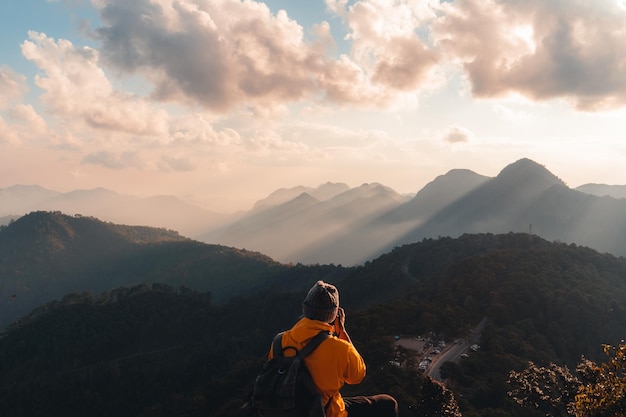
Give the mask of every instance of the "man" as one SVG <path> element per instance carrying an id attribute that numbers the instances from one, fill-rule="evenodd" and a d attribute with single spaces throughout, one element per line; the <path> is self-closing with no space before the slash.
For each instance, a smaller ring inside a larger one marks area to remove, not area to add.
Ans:
<path id="1" fill-rule="evenodd" d="M 323 330 L 335 334 L 325 340 L 304 360 L 315 384 L 321 393 L 328 417 L 396 417 L 398 412 L 397 401 L 391 396 L 384 394 L 343 398 L 339 391 L 344 384 L 359 384 L 366 375 L 366 366 L 361 356 L 353 345 L 345 327 L 345 312 L 339 305 L 339 294 L 336 287 L 319 280 L 309 291 L 302 305 L 303 317 L 289 330 L 282 335 L 282 347 L 292 346 L 300 350 L 309 340 Z M 270 349 L 269 358 L 273 357 L 272 349 Z"/>

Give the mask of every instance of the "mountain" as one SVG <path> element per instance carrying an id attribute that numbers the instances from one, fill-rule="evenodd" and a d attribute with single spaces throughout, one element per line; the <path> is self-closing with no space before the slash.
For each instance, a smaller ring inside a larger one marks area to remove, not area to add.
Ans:
<path id="1" fill-rule="evenodd" d="M 523 231 L 527 231 L 530 223 L 526 218 L 533 208 L 537 201 L 543 197 L 546 191 L 556 185 L 565 187 L 564 183 L 542 166 L 528 159 L 522 159 L 502 169 L 498 176 L 485 182 L 480 185 L 435 213 L 428 221 L 412 230 L 397 241 L 401 243 L 413 242 L 424 237 L 445 236 L 455 237 L 465 233 Z"/>
<path id="2" fill-rule="evenodd" d="M 172 285 L 177 288 L 182 286 L 201 291 L 210 291 L 215 301 L 224 301 L 236 294 L 240 295 L 280 283 L 280 273 L 287 268 L 262 254 L 218 245 L 209 245 L 180 236 L 177 232 L 156 228 L 118 225 L 83 216 L 68 216 L 58 212 L 33 212 L 0 229 L 0 298 L 0 327 L 5 326 L 38 305 L 61 297 L 68 293 L 87 291 L 97 292 L 106 291 L 122 286 L 156 283 Z"/>
<path id="3" fill-rule="evenodd" d="M 619 255 L 626 254 L 619 228 L 626 223 L 626 206 L 620 201 L 612 199 L 602 200 L 568 188 L 564 182 L 541 165 L 527 158 L 523 158 L 507 166 L 494 178 L 483 176 L 468 170 L 452 170 L 429 183 L 410 200 L 378 184 L 369 184 L 342 192 L 327 200 L 320 200 L 307 193 L 309 199 L 305 210 L 302 205 L 302 194 L 288 202 L 250 213 L 212 236 L 202 236 L 199 240 L 219 242 L 231 246 L 248 248 L 265 253 L 282 262 L 323 263 L 357 265 L 392 249 L 396 246 L 438 236 L 458 237 L 464 233 L 505 233 L 509 231 L 535 233 L 545 238 L 583 244 Z M 284 189 L 279 195 L 286 199 L 290 194 Z M 374 195 L 360 196 L 365 192 L 375 190 Z M 302 191 L 297 187 L 289 192 Z M 275 195 L 271 201 L 279 202 Z M 343 205 L 341 210 L 334 209 Z"/>
<path id="4" fill-rule="evenodd" d="M 139 197 L 119 194 L 113 191 L 102 188 L 97 188 L 89 190 L 76 190 L 65 193 L 53 191 L 37 186 L 17 185 L 0 190 L 0 216 L 21 216 L 33 211 L 60 211 L 64 213 L 95 217 L 102 220 L 122 224 L 158 227 L 163 227 L 177 231 L 186 236 L 193 237 L 204 233 L 222 223 L 228 221 L 232 221 L 233 216 L 215 213 L 184 202 L 173 196 L 163 196 Z"/>
<path id="5" fill-rule="evenodd" d="M 61 193 L 46 189 L 42 187 L 34 185 L 16 185 L 4 189 L 0 189 L 0 204 L 1 210 L 0 215 L 4 216 L 13 215 L 22 215 L 29 211 L 35 210 L 48 201 L 60 195 Z"/>
<path id="6" fill-rule="evenodd" d="M 300 186 L 289 188 L 283 188 L 275 191 L 265 198 L 256 202 L 253 207 L 253 211 L 261 211 L 287 202 L 295 198 L 304 193 L 308 194 L 319 200 L 326 200 L 350 189 L 346 184 L 340 183 L 332 183 L 328 182 L 316 188 L 310 187 Z"/>
<path id="7" fill-rule="evenodd" d="M 332 241 L 361 223 L 367 222 L 394 207 L 406 201 L 407 197 L 401 195 L 389 188 L 377 183 L 367 184 L 340 192 L 346 187 L 326 185 L 320 188 L 314 193 L 317 197 L 305 192 L 284 203 L 270 206 L 262 210 L 255 210 L 219 232 L 221 233 L 202 237 L 202 241 L 215 241 L 229 246 L 242 247 L 262 252 L 282 262 L 298 262 L 310 264 L 340 262 L 357 252 L 359 257 L 362 252 L 360 248 L 348 248 L 335 254 L 335 258 L 319 255 L 319 242 Z"/>
<path id="8" fill-rule="evenodd" d="M 618 200 L 606 197 L 602 198 L 593 196 L 568 188 L 563 182 L 544 167 L 526 158 L 506 167 L 500 174 L 440 211 L 425 223 L 413 229 L 397 240 L 394 245 L 414 242 L 424 238 L 443 236 L 457 237 L 464 233 L 505 233 L 510 231 L 533 233 L 550 240 L 558 240 L 587 246 L 621 256 L 626 255 L 626 200 Z"/>
<path id="9" fill-rule="evenodd" d="M 343 387 L 346 395 L 388 391 L 399 399 L 400 417 L 414 416 L 429 400 L 420 390 L 424 380 L 412 352 L 395 346 L 393 335 L 414 339 L 419 335 L 447 342 L 447 346 L 466 346 L 474 336 L 480 348 L 441 366 L 465 416 L 533 417 L 538 414 L 521 408 L 507 397 L 509 371 L 523 369 L 530 360 L 543 367 L 551 363 L 572 366 L 583 357 L 597 362 L 603 358 L 602 345 L 619 343 L 626 331 L 626 260 L 571 244 L 552 242 L 524 233 L 488 234 L 432 239 L 398 247 L 352 270 L 338 283 L 350 336 L 368 365 L 368 375 L 360 385 Z M 5 415 L 65 417 L 92 416 L 244 416 L 246 411 L 240 408 L 262 364 L 274 334 L 290 326 L 301 313 L 301 303 L 309 284 L 302 282 L 292 290 L 271 289 L 237 297 L 216 305 L 209 294 L 159 285 L 116 289 L 99 295 L 86 293 L 69 294 L 62 299 L 42 306 L 4 331 L 0 341 L 0 414 Z M 285 281 L 293 282 L 299 279 L 288 274 L 309 275 L 317 272 L 312 266 L 285 269 Z M 484 325 L 478 334 L 471 334 L 479 322 Z M 389 363 L 402 361 L 402 368 Z"/>
<path id="10" fill-rule="evenodd" d="M 591 184 L 585 184 L 575 188 L 577 190 L 589 194 L 601 197 L 606 196 L 612 197 L 618 199 L 622 199 L 626 198 L 626 185 L 618 185 L 596 184 Z"/>
<path id="11" fill-rule="evenodd" d="M 268 254 L 281 262 L 330 263 L 345 265 L 359 265 L 398 246 L 441 236 L 457 237 L 467 233 L 497 233 L 520 232 L 535 234 L 550 240 L 557 240 L 584 245 L 620 256 L 626 256 L 626 199 L 618 199 L 607 196 L 601 197 L 570 188 L 544 166 L 529 159 L 523 158 L 507 166 L 495 177 L 486 177 L 468 170 L 452 170 L 430 182 L 410 199 L 404 196 L 385 194 L 390 189 L 372 184 L 345 191 L 328 200 L 320 200 L 309 194 L 306 210 L 296 203 L 301 197 L 266 210 L 248 214 L 211 237 L 211 241 L 219 242 L 238 247 L 244 247 Z M 367 205 L 358 195 L 363 189 L 380 190 L 379 194 L 369 196 Z M 333 205 L 345 204 L 345 210 L 327 209 Z M 613 195 L 620 189 L 613 187 Z"/>
<path id="12" fill-rule="evenodd" d="M 389 210 L 384 211 L 378 216 L 364 218 L 352 223 L 352 225 L 343 229 L 338 233 L 316 241 L 294 256 L 298 259 L 302 259 L 318 262 L 332 262 L 350 265 L 360 264 L 367 261 L 380 254 L 385 250 L 390 250 L 398 237 L 402 235 L 407 231 L 425 222 L 437 212 L 465 195 L 489 179 L 468 170 L 452 170 L 446 174 L 437 177 L 416 194 L 414 198 L 402 203 L 391 205 Z"/>
<path id="13" fill-rule="evenodd" d="M 626 255 L 626 198 L 622 198 L 625 186 L 609 186 L 591 183 L 573 190 L 545 167 L 527 158 L 523 158 L 507 166 L 495 177 L 483 176 L 469 170 L 455 169 L 437 177 L 411 197 L 402 195 L 383 185 L 374 183 L 351 188 L 342 183 L 326 183 L 316 187 L 298 187 L 279 189 L 257 202 L 251 211 L 229 215 L 216 214 L 185 203 L 173 196 L 156 196 L 143 198 L 121 195 L 105 189 L 82 190 L 60 193 L 33 186 L 15 186 L 0 190 L 0 217 L 0 224 L 8 224 L 18 211 L 25 213 L 38 210 L 59 211 L 93 217 L 118 224 L 139 225 L 167 228 L 202 242 L 246 249 L 262 253 L 281 263 L 359 265 L 400 245 L 438 236 L 458 237 L 464 233 L 490 233 L 529 232 L 546 238 L 585 245 L 620 256 Z"/>
<path id="14" fill-rule="evenodd" d="M 409 221 L 414 222 L 423 222 L 445 207 L 459 199 L 491 178 L 477 174 L 473 171 L 461 169 L 454 169 L 443 175 L 437 177 L 417 193 L 413 199 L 381 216 L 380 221 L 389 224 Z"/>

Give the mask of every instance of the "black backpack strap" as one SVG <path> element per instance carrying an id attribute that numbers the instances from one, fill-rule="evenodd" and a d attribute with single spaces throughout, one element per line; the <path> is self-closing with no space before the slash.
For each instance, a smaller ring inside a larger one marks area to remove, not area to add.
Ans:
<path id="1" fill-rule="evenodd" d="M 326 339 L 331 336 L 328 331 L 321 331 L 306 344 L 297 354 L 301 359 L 303 359 L 310 354 Z"/>
<path id="2" fill-rule="evenodd" d="M 272 344 L 272 348 L 273 356 L 275 357 L 282 356 L 283 354 L 282 341 L 282 337 L 284 332 L 280 332 L 275 336 Z"/>
<path id="3" fill-rule="evenodd" d="M 299 351 L 293 346 L 282 347 L 282 337 L 284 332 L 278 333 L 274 338 L 272 345 L 272 351 L 274 357 L 283 356 L 283 351 L 290 348 L 295 350 L 297 355 L 301 360 L 313 352 L 326 338 L 330 337 L 330 332 L 326 331 L 322 331 L 315 336 Z"/>

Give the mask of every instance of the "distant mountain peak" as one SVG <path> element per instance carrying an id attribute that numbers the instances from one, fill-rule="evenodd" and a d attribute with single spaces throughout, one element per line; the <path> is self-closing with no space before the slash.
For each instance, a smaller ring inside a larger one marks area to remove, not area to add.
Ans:
<path id="1" fill-rule="evenodd" d="M 319 186 L 312 194 L 316 198 L 322 201 L 327 200 L 350 189 L 348 185 L 344 183 L 335 183 L 327 182 Z"/>
<path id="2" fill-rule="evenodd" d="M 458 169 L 453 169 L 449 170 L 446 174 L 442 175 L 448 177 L 452 176 L 456 176 L 463 175 L 463 176 L 470 175 L 479 175 L 474 172 L 474 171 L 468 169 L 456 168 Z"/>
<path id="3" fill-rule="evenodd" d="M 442 209 L 491 179 L 467 169 L 453 169 L 442 175 L 440 175 L 417 192 L 412 199 L 396 209 L 388 213 L 386 221 L 399 223 L 409 221 L 417 222 L 429 217 L 438 211 Z"/>
<path id="4" fill-rule="evenodd" d="M 396 191 L 389 187 L 377 182 L 373 182 L 371 183 L 364 183 L 359 186 L 354 188 L 353 190 L 358 190 L 361 192 L 376 192 L 374 193 L 383 192 L 389 192 L 396 193 Z"/>
<path id="5" fill-rule="evenodd" d="M 491 178 L 476 173 L 468 169 L 452 169 L 445 174 L 437 177 L 416 194 L 416 198 L 435 198 L 435 196 L 448 195 L 453 195 L 456 199 Z"/>
<path id="6" fill-rule="evenodd" d="M 292 200 L 290 201 L 297 202 L 317 202 L 319 201 L 308 192 L 302 192 L 302 193 Z"/>
<path id="7" fill-rule="evenodd" d="M 600 197 L 606 197 L 606 196 L 618 199 L 626 199 L 626 185 L 615 185 L 601 184 L 589 183 L 587 184 L 583 184 L 575 189 L 579 191 L 587 194 L 594 195 Z"/>
<path id="8" fill-rule="evenodd" d="M 343 183 L 337 183 L 331 182 L 329 181 L 318 186 L 316 190 L 320 190 L 326 188 L 335 189 L 337 188 L 342 189 L 346 189 L 350 187 L 347 184 Z"/>
<path id="9" fill-rule="evenodd" d="M 297 186 L 290 188 L 281 188 L 276 190 L 271 193 L 265 198 L 256 202 L 253 207 L 253 211 L 259 211 L 267 209 L 271 207 L 280 205 L 291 200 L 295 198 L 303 193 L 312 191 L 310 187 Z"/>
<path id="10" fill-rule="evenodd" d="M 527 158 L 523 158 L 505 167 L 498 175 L 496 179 L 500 181 L 510 181 L 516 183 L 522 181 L 526 182 L 531 181 L 537 185 L 542 184 L 545 188 L 554 185 L 566 185 L 563 181 L 552 173 L 544 166 Z"/>
<path id="11" fill-rule="evenodd" d="M 50 192 L 52 190 L 45 189 L 45 188 L 38 185 L 15 184 L 6 188 L 6 190 L 14 191 L 31 190 L 46 191 Z"/>
<path id="12" fill-rule="evenodd" d="M 265 198 L 256 202 L 253 207 L 253 211 L 259 211 L 278 206 L 300 197 L 303 193 L 307 193 L 311 197 L 317 200 L 322 201 L 328 200 L 350 189 L 345 183 L 335 183 L 327 182 L 315 188 L 303 186 L 297 186 L 290 188 L 281 188 L 273 192 Z"/>

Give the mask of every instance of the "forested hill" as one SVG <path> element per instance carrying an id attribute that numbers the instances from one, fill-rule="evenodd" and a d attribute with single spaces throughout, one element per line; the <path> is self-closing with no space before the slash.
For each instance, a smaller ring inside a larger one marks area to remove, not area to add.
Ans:
<path id="1" fill-rule="evenodd" d="M 626 335 L 626 260 L 579 246 L 549 242 L 529 234 L 476 235 L 428 240 L 400 247 L 349 272 L 349 276 L 339 282 L 341 304 L 347 309 L 347 328 L 368 365 L 368 377 L 359 387 L 346 387 L 346 394 L 386 391 L 400 399 L 402 417 L 421 414 L 409 405 L 425 406 L 420 372 L 393 366 L 388 361 L 407 356 L 405 351 L 394 352 L 393 335 L 436 335 L 451 344 L 468 336 L 478 323 L 486 319 L 477 352 L 443 368 L 465 417 L 540 417 L 538 413 L 521 409 L 507 397 L 508 371 L 521 369 L 530 361 L 574 365 L 582 355 L 593 360 L 602 359 L 602 343 L 615 344 Z M 209 294 L 161 285 L 143 285 L 97 294 L 84 293 L 65 296 L 64 300 L 43 306 L 11 327 L 0 338 L 0 414 L 27 416 L 198 416 L 236 416 L 275 333 L 290 326 L 299 316 L 306 287 L 281 292 L 277 288 L 215 304 Z M 320 267 L 297 266 L 282 271 L 282 279 L 290 283 L 290 274 L 313 279 L 320 276 Z"/>
<path id="2" fill-rule="evenodd" d="M 234 294 L 246 294 L 274 284 L 282 279 L 281 273 L 289 268 L 260 253 L 193 241 L 172 231 L 148 227 L 115 225 L 90 217 L 68 216 L 58 212 L 33 212 L 0 229 L 0 329 L 42 303 L 58 299 L 69 293 L 87 291 L 97 293 L 123 286 L 131 286 L 143 283 L 157 283 L 168 284 L 176 288 L 182 286 L 201 291 L 210 291 L 216 301 L 224 301 Z"/>

